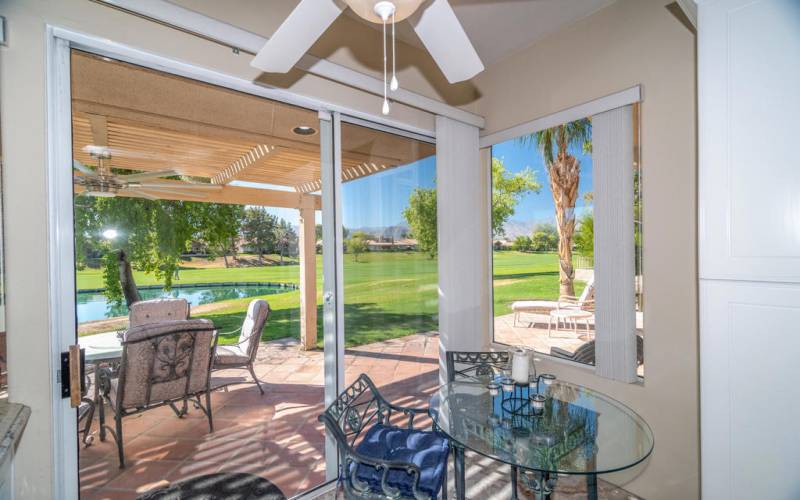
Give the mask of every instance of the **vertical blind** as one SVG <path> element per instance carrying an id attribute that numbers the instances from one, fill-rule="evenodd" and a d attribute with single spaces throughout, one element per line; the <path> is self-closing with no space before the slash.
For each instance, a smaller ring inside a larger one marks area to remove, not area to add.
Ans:
<path id="1" fill-rule="evenodd" d="M 633 107 L 629 105 L 594 115 L 592 119 L 592 153 L 594 181 L 595 257 L 596 336 L 595 341 L 596 375 L 626 382 L 633 382 L 637 380 L 634 237 L 634 180 Z"/>

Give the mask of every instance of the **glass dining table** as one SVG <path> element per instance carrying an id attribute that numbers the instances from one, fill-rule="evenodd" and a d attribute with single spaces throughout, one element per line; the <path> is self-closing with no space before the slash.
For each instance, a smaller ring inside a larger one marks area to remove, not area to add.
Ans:
<path id="1" fill-rule="evenodd" d="M 517 499 L 516 477 L 519 470 L 521 478 L 540 499 L 548 499 L 555 486 L 558 475 L 581 475 L 586 477 L 588 498 L 597 499 L 597 475 L 628 469 L 645 460 L 652 452 L 654 445 L 653 434 L 647 423 L 631 409 L 609 397 L 588 388 L 557 380 L 550 384 L 502 386 L 495 384 L 454 382 L 441 386 L 431 398 L 429 412 L 437 428 L 451 439 L 454 451 L 456 492 L 459 499 L 465 499 L 465 476 L 464 449 L 512 466 L 512 498 Z M 530 397 L 541 394 L 534 405 Z"/>

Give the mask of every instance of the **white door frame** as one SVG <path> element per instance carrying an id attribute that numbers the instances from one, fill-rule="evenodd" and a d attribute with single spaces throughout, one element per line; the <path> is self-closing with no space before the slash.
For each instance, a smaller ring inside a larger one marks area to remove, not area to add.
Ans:
<path id="1" fill-rule="evenodd" d="M 341 242 L 341 121 L 346 121 L 409 137 L 435 142 L 435 132 L 283 90 L 265 87 L 244 79 L 164 57 L 103 38 L 63 28 L 47 25 L 47 160 L 49 244 L 48 255 L 50 286 L 48 292 L 50 316 L 50 333 L 54 437 L 52 482 L 54 498 L 77 499 L 79 495 L 78 480 L 78 465 L 77 414 L 61 396 L 59 379 L 60 356 L 76 339 L 72 170 L 63 167 L 72 164 L 70 52 L 73 48 L 262 97 L 318 111 L 320 116 L 321 139 L 331 139 L 330 145 L 321 144 L 323 184 L 323 229 L 333 223 L 334 235 L 328 241 Z M 332 308 L 325 306 L 325 399 L 328 404 L 344 387 L 344 335 L 342 265 L 342 244 L 335 244 L 334 251 L 324 254 L 324 292 L 330 291 L 328 287 L 332 282 L 335 289 Z M 326 443 L 326 452 L 331 449 L 330 443 Z"/>

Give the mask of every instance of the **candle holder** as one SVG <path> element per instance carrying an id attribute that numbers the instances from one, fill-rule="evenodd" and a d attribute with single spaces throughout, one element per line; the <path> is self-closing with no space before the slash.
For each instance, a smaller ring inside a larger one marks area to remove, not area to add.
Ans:
<path id="1" fill-rule="evenodd" d="M 530 396 L 531 406 L 534 414 L 538 416 L 544 412 L 545 403 L 547 398 L 543 395 L 538 393 Z"/>
<path id="2" fill-rule="evenodd" d="M 533 409 L 531 405 L 529 384 L 525 383 L 517 383 L 510 380 L 502 383 L 504 389 L 502 394 L 501 407 L 504 412 L 509 414 L 513 417 L 529 417 L 534 415 Z"/>
<path id="3" fill-rule="evenodd" d="M 551 374 L 542 374 L 537 377 L 529 381 L 530 390 L 539 393 L 540 382 L 544 384 L 546 388 L 553 384 L 556 380 L 556 376 Z"/>

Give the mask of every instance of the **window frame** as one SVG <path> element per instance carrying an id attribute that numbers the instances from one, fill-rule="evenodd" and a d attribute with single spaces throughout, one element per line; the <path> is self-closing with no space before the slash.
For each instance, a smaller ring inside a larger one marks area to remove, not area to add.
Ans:
<path id="1" fill-rule="evenodd" d="M 492 172 L 491 174 L 492 147 L 507 141 L 566 123 L 629 105 L 633 106 L 636 117 L 634 123 L 634 155 L 639 171 L 639 196 L 642 192 L 641 153 L 641 105 L 642 99 L 641 84 L 568 108 L 489 134 L 481 136 L 479 144 L 481 155 L 481 165 L 484 171 L 489 203 L 486 208 L 488 213 L 489 221 L 486 242 L 488 246 L 489 272 L 488 281 L 490 322 L 490 346 L 496 350 L 507 350 L 516 347 L 495 341 L 494 288 L 494 251 L 491 218 Z M 553 362 L 580 369 L 608 380 L 614 380 L 597 374 L 596 365 L 588 365 L 534 350 L 535 355 L 545 357 L 548 362 Z M 644 378 L 637 375 L 635 383 L 642 383 Z"/>

